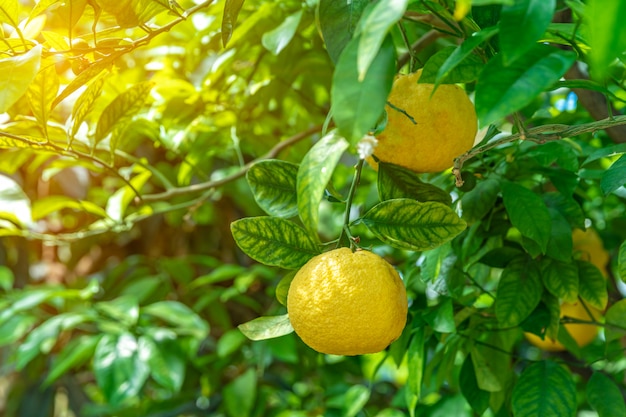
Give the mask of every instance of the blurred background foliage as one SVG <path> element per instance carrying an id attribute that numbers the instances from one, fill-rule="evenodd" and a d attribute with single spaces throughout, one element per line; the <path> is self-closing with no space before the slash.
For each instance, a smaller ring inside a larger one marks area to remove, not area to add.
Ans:
<path id="1" fill-rule="evenodd" d="M 285 271 L 255 263 L 237 249 L 228 227 L 235 219 L 262 214 L 243 175 L 253 160 L 272 156 L 297 164 L 319 136 L 329 112 L 333 64 L 320 33 L 317 1 L 179 1 L 44 0 L 38 1 L 0 0 L 0 86 L 0 295 L 0 409 L 3 415 L 25 417 L 52 416 L 367 416 L 390 417 L 407 415 L 406 391 L 416 389 L 407 369 L 424 363 L 418 416 L 473 416 L 487 402 L 498 416 L 510 415 L 508 392 L 485 399 L 475 380 L 490 377 L 489 368 L 509 368 L 545 358 L 546 354 L 526 343 L 519 328 L 480 336 L 481 316 L 476 313 L 468 330 L 455 332 L 448 309 L 460 310 L 467 285 L 479 288 L 466 302 L 492 304 L 498 253 L 483 262 L 476 262 L 505 240 L 520 241 L 511 231 L 499 196 L 475 213 L 466 207 L 463 216 L 471 226 L 454 242 L 421 254 L 383 246 L 364 228 L 354 227 L 364 247 L 373 246 L 402 272 L 414 310 L 431 309 L 423 359 L 410 355 L 401 343 L 386 352 L 358 357 L 326 357 L 307 348 L 295 335 L 251 343 L 236 327 L 260 315 L 285 314 L 275 294 Z M 606 195 L 601 188 L 602 173 L 618 158 L 607 152 L 594 159 L 594 152 L 614 147 L 614 139 L 603 130 L 545 148 L 533 142 L 514 142 L 480 155 L 463 166 L 469 186 L 457 190 L 451 172 L 421 176 L 450 193 L 456 205 L 469 197 L 473 183 L 494 174 L 527 186 L 548 199 L 559 200 L 558 191 L 571 188 L 583 222 L 597 229 L 612 260 L 608 267 L 610 304 L 624 297 L 618 271 L 619 245 L 626 239 L 625 188 Z M 413 1 L 405 19 L 391 30 L 399 55 L 416 67 L 473 31 L 470 24 L 451 36 L 438 17 L 454 13 L 455 1 Z M 591 372 L 600 370 L 611 376 L 624 394 L 624 347 L 618 336 L 608 344 L 600 339 L 576 353 L 553 354 L 571 367 L 582 413 L 592 409 L 583 394 Z M 587 123 L 597 119 L 568 86 L 543 93 L 517 114 L 526 126 Z M 321 205 L 320 234 L 332 240 L 342 226 L 342 206 L 329 197 Z M 376 172 L 366 166 L 355 200 L 356 211 L 377 202 Z M 497 22 L 502 1 L 474 1 L 474 22 L 482 28 Z M 345 154 L 331 181 L 338 195 L 345 195 L 351 181 L 356 155 Z M 476 370 L 461 352 L 473 338 L 489 364 Z M 609 85 L 616 113 L 622 110 L 626 97 L 622 83 Z M 509 118 L 496 123 L 503 132 L 516 132 L 519 125 Z M 558 2 L 556 10 L 575 10 L 581 2 Z M 408 55 L 407 45 L 428 38 Z M 623 81 L 623 65 L 619 63 L 616 78 Z M 575 169 L 563 168 L 573 157 Z"/>

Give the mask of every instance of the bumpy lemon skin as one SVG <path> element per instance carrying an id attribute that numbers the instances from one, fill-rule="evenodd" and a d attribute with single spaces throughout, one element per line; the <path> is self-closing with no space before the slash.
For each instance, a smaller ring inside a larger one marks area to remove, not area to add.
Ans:
<path id="1" fill-rule="evenodd" d="M 570 323 L 564 325 L 568 332 L 576 342 L 579 347 L 584 347 L 591 343 L 596 337 L 598 333 L 598 326 L 593 324 L 584 324 Z M 525 333 L 525 336 L 530 343 L 539 348 L 545 351 L 554 352 L 563 351 L 567 348 L 559 342 L 546 336 L 543 340 L 538 336 L 531 333 Z M 569 317 L 591 322 L 592 318 L 580 301 L 575 303 L 565 303 L 561 304 L 561 317 Z M 591 306 L 587 306 L 596 320 L 601 317 L 601 312 Z"/>
<path id="2" fill-rule="evenodd" d="M 408 75 L 398 75 L 387 101 L 413 118 L 415 123 L 406 115 L 388 105 L 386 109 L 388 118 L 386 127 L 377 137 L 379 143 L 375 150 L 374 154 L 379 160 L 399 165 L 419 173 L 443 171 L 453 166 L 454 159 L 472 148 L 477 132 L 477 119 L 474 106 L 463 89 L 456 85 L 446 84 L 438 86 L 435 94 L 430 97 L 435 85 L 426 83 L 418 84 L 421 70 Z"/>
<path id="3" fill-rule="evenodd" d="M 574 252 L 579 252 L 581 259 L 588 261 L 595 265 L 603 274 L 606 278 L 608 274 L 607 266 L 609 262 L 609 254 L 606 250 L 601 239 L 596 230 L 588 228 L 584 231 L 580 229 L 575 229 L 572 235 Z"/>
<path id="4" fill-rule="evenodd" d="M 311 348 L 322 353 L 340 355 L 358 355 L 378 352 L 383 350 L 401 335 L 406 323 L 408 304 L 404 285 L 396 270 L 381 257 L 369 251 L 361 250 L 354 252 L 347 248 L 339 248 L 314 257 L 297 272 L 288 290 L 287 307 L 291 323 L 296 333 Z"/>

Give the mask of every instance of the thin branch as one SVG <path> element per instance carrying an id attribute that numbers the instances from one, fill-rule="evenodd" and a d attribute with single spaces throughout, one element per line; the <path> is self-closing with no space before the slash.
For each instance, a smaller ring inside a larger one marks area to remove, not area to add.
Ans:
<path id="1" fill-rule="evenodd" d="M 411 51 L 408 52 L 402 55 L 398 58 L 397 68 L 401 68 L 405 66 L 410 59 L 412 55 L 417 55 L 421 51 L 432 44 L 438 39 L 444 35 L 443 33 L 437 30 L 433 29 L 427 32 L 411 45 Z"/>

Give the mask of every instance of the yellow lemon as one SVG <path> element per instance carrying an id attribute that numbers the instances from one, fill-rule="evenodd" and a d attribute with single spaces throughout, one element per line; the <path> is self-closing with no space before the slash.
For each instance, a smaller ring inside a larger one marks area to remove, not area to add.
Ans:
<path id="1" fill-rule="evenodd" d="M 307 262 L 297 273 L 292 281 L 288 292 L 287 305 L 290 321 L 297 335 L 309 346 L 318 352 L 340 355 L 356 355 L 379 352 L 399 337 L 405 326 L 408 307 L 405 287 L 396 270 L 385 260 L 372 252 L 361 250 L 354 252 L 347 248 L 340 248 L 318 255 Z"/>
<path id="2" fill-rule="evenodd" d="M 477 119 L 474 107 L 464 90 L 458 86 L 449 84 L 440 85 L 432 97 L 433 84 L 417 84 L 421 74 L 421 70 L 409 75 L 400 75 L 395 79 L 386 108 L 388 118 L 386 128 L 377 136 L 378 144 L 373 153 L 381 161 L 396 164 L 417 172 L 438 172 L 452 167 L 454 159 L 467 151 L 473 146 L 477 130 Z"/>
<path id="3" fill-rule="evenodd" d="M 584 231 L 579 229 L 575 229 L 572 235 L 574 251 L 581 253 L 581 259 L 588 261 L 595 265 L 603 274 L 606 278 L 608 276 L 607 265 L 609 261 L 609 255 L 604 247 L 601 239 L 597 232 L 593 229 L 589 228 Z"/>

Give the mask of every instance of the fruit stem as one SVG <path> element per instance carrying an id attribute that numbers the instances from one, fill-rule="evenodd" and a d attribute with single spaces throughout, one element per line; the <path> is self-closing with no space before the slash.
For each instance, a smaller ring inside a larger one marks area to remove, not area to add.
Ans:
<path id="1" fill-rule="evenodd" d="M 337 247 L 341 246 L 342 238 L 343 240 L 344 235 L 349 238 L 350 244 L 350 248 L 353 249 L 355 248 L 355 243 L 350 232 L 349 228 L 351 209 L 352 204 L 358 183 L 360 182 L 360 180 L 362 169 L 364 163 L 364 159 L 359 159 L 359 161 L 355 167 L 355 173 L 353 179 L 346 201 L 346 206 L 344 214 L 344 220 L 342 230 L 337 242 Z"/>

